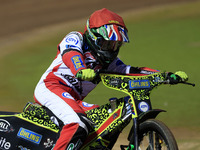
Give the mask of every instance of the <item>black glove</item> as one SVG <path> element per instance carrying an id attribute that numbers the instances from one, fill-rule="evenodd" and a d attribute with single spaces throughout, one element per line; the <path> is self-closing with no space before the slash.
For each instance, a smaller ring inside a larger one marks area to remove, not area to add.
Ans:
<path id="1" fill-rule="evenodd" d="M 167 73 L 167 78 L 169 82 L 169 84 L 176 84 L 182 82 L 184 82 L 188 80 L 188 77 L 186 73 L 181 71 L 178 71 L 174 73 L 170 73 L 172 72 Z"/>
<path id="2" fill-rule="evenodd" d="M 168 72 L 170 73 L 167 73 L 167 79 L 170 85 L 171 84 L 178 84 L 181 80 L 181 78 L 173 73 L 172 72 Z"/>

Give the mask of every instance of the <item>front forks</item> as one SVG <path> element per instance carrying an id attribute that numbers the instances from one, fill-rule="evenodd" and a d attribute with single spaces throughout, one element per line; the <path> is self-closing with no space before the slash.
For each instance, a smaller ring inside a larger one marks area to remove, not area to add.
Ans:
<path id="1" fill-rule="evenodd" d="M 130 140 L 129 145 L 122 145 L 120 146 L 121 150 L 139 150 L 138 135 L 138 118 L 133 118 L 133 125 L 129 134 L 128 138 L 129 142 Z"/>
<path id="2" fill-rule="evenodd" d="M 130 142 L 128 148 L 125 150 L 139 150 L 139 141 L 138 136 L 139 128 L 139 124 L 149 119 L 153 119 L 157 117 L 157 115 L 161 112 L 167 112 L 164 110 L 158 109 L 154 109 L 152 110 L 151 110 L 145 113 L 140 114 L 137 118 L 133 118 L 133 125 L 129 134 L 128 139 Z M 134 149 L 133 147 L 134 145 Z"/>
<path id="3" fill-rule="evenodd" d="M 138 138 L 138 118 L 133 118 L 133 125 L 131 131 L 132 129 L 133 133 L 130 139 L 130 142 L 127 150 L 139 150 L 138 147 L 139 147 Z"/>

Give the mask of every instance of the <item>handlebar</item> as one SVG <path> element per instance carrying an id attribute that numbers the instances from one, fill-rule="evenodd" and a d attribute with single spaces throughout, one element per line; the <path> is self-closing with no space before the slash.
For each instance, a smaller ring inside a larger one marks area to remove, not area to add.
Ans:
<path id="1" fill-rule="evenodd" d="M 121 75 L 119 74 L 120 73 L 110 72 L 103 70 L 98 70 L 97 73 L 96 78 L 98 75 L 98 78 L 100 74 L 116 74 Z M 184 81 L 181 81 L 176 84 L 180 83 L 193 86 L 194 88 L 195 86 L 195 84 L 193 83 L 188 82 Z M 169 83 L 169 81 L 167 80 L 165 81 L 160 81 L 163 83 Z M 124 74 L 123 73 L 123 75 L 124 75 Z M 134 76 L 134 75 L 133 74 L 133 76 Z"/>
<path id="2" fill-rule="evenodd" d="M 185 82 L 181 82 L 179 83 L 190 85 L 194 87 L 196 85 L 193 83 Z"/>
<path id="3" fill-rule="evenodd" d="M 100 82 L 101 81 L 100 76 L 100 74 L 113 74 L 124 75 L 126 74 L 120 74 L 115 72 L 109 71 L 102 69 L 100 69 L 96 71 L 96 74 L 93 80 L 91 81 L 95 84 L 96 84 Z M 192 83 L 182 81 L 178 83 L 180 83 L 190 85 L 194 87 L 195 85 L 196 84 Z M 163 83 L 169 83 L 169 81 L 167 80 L 165 81 L 160 81 Z"/>

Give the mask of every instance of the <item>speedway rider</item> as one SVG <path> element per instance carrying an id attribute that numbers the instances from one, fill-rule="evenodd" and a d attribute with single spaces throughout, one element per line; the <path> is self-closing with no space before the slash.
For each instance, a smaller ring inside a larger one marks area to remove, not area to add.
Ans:
<path id="1" fill-rule="evenodd" d="M 36 87 L 34 95 L 35 101 L 51 110 L 56 117 L 63 123 L 62 130 L 53 150 L 79 149 L 86 138 L 90 127 L 88 119 L 86 118 L 85 111 L 99 106 L 98 105 L 88 104 L 82 101 L 88 94 L 91 91 L 96 87 L 97 83 L 93 82 L 97 70 L 102 69 L 123 74 L 130 74 L 134 73 L 139 74 L 151 74 L 159 71 L 144 67 L 142 68 L 132 67 L 123 63 L 117 56 L 120 48 L 124 43 L 128 43 L 129 39 L 127 33 L 127 29 L 122 18 L 117 14 L 107 9 L 103 8 L 94 12 L 87 21 L 84 33 L 74 31 L 67 34 L 58 46 L 57 55 L 50 66 L 43 75 Z M 187 80 L 187 75 L 183 72 L 178 72 L 174 74 L 168 72 L 169 83 L 173 84 L 177 83 L 181 80 Z"/>

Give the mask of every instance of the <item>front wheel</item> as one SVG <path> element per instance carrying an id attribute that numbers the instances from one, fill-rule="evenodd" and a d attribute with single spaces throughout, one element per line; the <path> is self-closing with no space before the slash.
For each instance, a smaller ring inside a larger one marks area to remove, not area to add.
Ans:
<path id="1" fill-rule="evenodd" d="M 139 131 L 138 135 L 139 141 L 139 150 L 178 150 L 178 147 L 175 139 L 172 133 L 169 129 L 165 124 L 158 120 L 152 119 L 150 119 L 145 121 L 139 125 Z"/>

